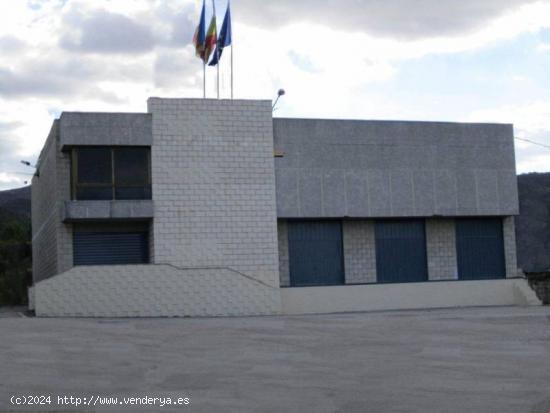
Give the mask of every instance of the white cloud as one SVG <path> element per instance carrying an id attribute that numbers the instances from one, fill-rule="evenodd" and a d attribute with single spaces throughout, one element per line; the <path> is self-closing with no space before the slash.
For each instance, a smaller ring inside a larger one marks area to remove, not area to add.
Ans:
<path id="1" fill-rule="evenodd" d="M 6 173 L 4 172 L 0 172 L 0 188 L 3 187 L 10 188 L 16 186 L 23 186 L 24 182 L 25 181 L 29 181 L 31 177 L 27 178 L 22 178 L 18 177 L 13 174 Z"/>
<path id="2" fill-rule="evenodd" d="M 276 28 L 295 23 L 316 23 L 345 31 L 369 33 L 378 36 L 406 40 L 457 35 L 478 30 L 485 26 L 487 22 L 521 6 L 535 3 L 535 0 L 468 0 L 454 1 L 432 0 L 398 0 L 388 1 L 366 0 L 282 0 L 259 3 L 255 0 L 236 0 L 233 5 L 242 15 L 245 22 L 250 25 L 260 25 L 264 27 Z"/>
<path id="3" fill-rule="evenodd" d="M 402 62 L 434 54 L 450 54 L 482 49 L 525 33 L 533 33 L 550 25 L 550 1 L 514 0 L 466 0 L 457 2 L 402 0 L 389 2 L 348 0 L 318 0 L 313 7 L 311 0 L 266 2 L 236 0 L 232 3 L 235 57 L 235 96 L 242 98 L 272 98 L 279 86 L 288 91 L 281 104 L 277 115 L 351 118 L 355 117 L 434 118 L 428 109 L 389 99 L 369 87 L 391 84 Z M 202 67 L 190 44 L 201 2 L 189 0 L 33 0 L 31 8 L 26 1 L 0 1 L 0 121 L 18 125 L 0 133 L 0 145 L 11 154 L 0 159 L 0 171 L 8 170 L 18 157 L 36 157 L 46 137 L 55 114 L 63 110 L 98 111 L 145 111 L 147 96 L 202 96 Z M 471 118 L 490 120 L 494 115 L 506 122 L 515 122 L 519 132 L 544 138 L 550 127 L 545 117 L 548 109 L 543 99 L 528 106 L 475 111 Z M 522 168 L 544 168 L 545 158 L 520 148 Z M 229 49 L 222 60 L 221 75 L 223 96 L 229 96 Z M 216 69 L 207 68 L 208 96 L 215 96 Z M 222 11 L 225 6 L 225 0 L 216 2 Z M 479 107 L 485 106 L 481 90 Z M 538 50 L 544 53 L 546 45 L 541 43 Z M 517 80 L 530 80 L 517 73 Z"/>

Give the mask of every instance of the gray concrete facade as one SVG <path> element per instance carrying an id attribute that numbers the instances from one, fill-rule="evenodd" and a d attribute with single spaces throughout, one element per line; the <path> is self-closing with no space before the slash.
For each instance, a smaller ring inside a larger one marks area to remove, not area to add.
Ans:
<path id="1" fill-rule="evenodd" d="M 70 158 L 68 154 L 61 151 L 60 138 L 60 121 L 55 121 L 39 158 L 36 173 L 32 180 L 31 200 L 32 218 L 33 279 L 35 283 L 65 271 L 72 267 L 72 226 L 63 223 L 61 219 L 65 201 L 70 200 Z"/>
<path id="2" fill-rule="evenodd" d="M 391 217 L 518 215 L 518 201 L 512 124 L 470 124 L 427 122 L 279 119 L 274 119 L 274 147 L 284 156 L 276 158 L 277 196 L 277 209 L 279 218 Z"/>
<path id="3" fill-rule="evenodd" d="M 228 267 L 278 287 L 277 230 L 271 111 L 270 101 L 234 101 L 194 99 L 170 99 L 150 98 L 147 106 L 153 117 L 154 144 L 152 150 L 153 199 L 155 204 L 154 233 L 155 243 L 155 262 L 187 267 Z"/>
<path id="4" fill-rule="evenodd" d="M 152 146 L 152 115 L 143 113 L 97 113 L 63 112 L 59 119 L 60 129 L 60 143 L 61 149 L 72 146 L 86 145 L 99 146 L 126 145 L 139 146 Z"/>
<path id="5" fill-rule="evenodd" d="M 121 114 L 67 112 L 55 121 L 42 153 L 32 187 L 33 266 L 37 311 L 40 315 L 161 316 L 278 314 L 282 312 L 280 287 L 290 287 L 290 260 L 288 248 L 288 219 L 337 219 L 342 220 L 345 284 L 369 284 L 377 282 L 375 220 L 381 218 L 420 218 L 425 219 L 428 275 L 431 282 L 457 280 L 455 218 L 471 216 L 502 217 L 507 278 L 517 276 L 513 215 L 518 213 L 512 125 L 424 122 L 354 121 L 292 119 L 273 119 L 270 101 L 150 98 L 147 113 Z M 152 200 L 83 201 L 71 198 L 71 148 L 98 146 L 150 146 Z M 73 267 L 73 228 L 77 225 L 115 225 L 119 221 L 138 222 L 148 231 L 150 265 Z M 75 304 L 86 302 L 86 309 L 81 311 Z M 106 298 L 96 303 L 95 297 Z"/>
<path id="6" fill-rule="evenodd" d="M 374 221 L 370 220 L 359 220 L 357 221 L 344 221 L 342 225 L 345 279 L 346 284 L 376 283 L 376 259 L 375 238 Z"/>
<path id="7" fill-rule="evenodd" d="M 279 277 L 271 108 L 269 101 L 226 101 L 195 99 L 165 99 L 153 98 L 148 101 L 149 115 L 141 118 L 137 115 L 124 115 L 119 123 L 116 119 L 117 115 L 91 114 L 81 131 L 75 124 L 60 123 L 62 131 L 56 135 L 57 143 L 52 153 L 69 158 L 63 149 L 85 145 L 151 145 L 153 201 L 84 201 L 70 200 L 70 170 L 65 170 L 64 195 L 55 197 L 57 212 L 52 215 L 57 226 L 55 234 L 69 242 L 56 246 L 58 254 L 63 254 L 64 264 L 36 278 L 35 295 L 36 310 L 38 315 L 151 316 L 195 316 L 276 314 L 280 312 Z M 120 219 L 127 222 L 150 220 L 150 265 L 98 266 L 72 267 L 72 223 L 111 223 L 115 225 Z M 152 119 L 150 139 L 131 140 L 132 133 L 125 135 L 124 140 L 100 141 L 97 135 L 110 123 L 113 132 L 133 119 Z M 43 181 L 37 176 L 36 188 L 39 192 Z M 37 197 L 36 206 L 44 206 L 45 202 Z M 70 114 L 64 120 L 86 116 Z"/>
<path id="8" fill-rule="evenodd" d="M 456 243 L 455 221 L 452 219 L 429 219 L 425 222 L 428 275 L 430 280 L 458 280 L 458 275 Z"/>
<path id="9" fill-rule="evenodd" d="M 55 194 L 57 186 L 57 164 L 56 160 L 58 145 L 57 139 L 58 129 L 58 122 L 54 122 L 41 154 L 37 170 L 38 174 L 33 177 L 31 190 L 32 234 L 33 277 L 34 283 L 58 273 L 58 248 L 57 244 L 58 236 L 58 209 Z"/>
<path id="10" fill-rule="evenodd" d="M 289 257 L 288 234 L 288 225 L 286 220 L 278 220 L 278 225 L 277 229 L 278 237 L 279 268 L 280 280 L 280 287 L 286 287 L 290 286 L 290 266 Z"/>
<path id="11" fill-rule="evenodd" d="M 117 201 L 67 201 L 64 203 L 63 218 L 63 222 L 68 222 L 92 220 L 135 220 L 152 219 L 154 215 L 154 210 L 153 201 L 149 200 L 119 200 Z"/>

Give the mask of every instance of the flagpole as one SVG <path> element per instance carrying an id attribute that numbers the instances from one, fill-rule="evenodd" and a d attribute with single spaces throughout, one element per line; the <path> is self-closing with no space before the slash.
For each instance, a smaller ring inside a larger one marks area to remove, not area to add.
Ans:
<path id="1" fill-rule="evenodd" d="M 219 68 L 219 60 L 218 58 L 217 69 L 217 99 L 221 98 L 220 97 L 220 87 Z M 215 19 L 216 17 L 216 11 L 215 0 L 212 0 L 213 8 L 213 13 Z M 216 54 L 219 58 L 218 51 L 219 51 L 217 37 L 216 39 Z"/>
<path id="2" fill-rule="evenodd" d="M 207 98 L 206 97 L 206 73 L 205 66 L 206 68 L 206 64 L 203 60 L 203 99 Z"/>
<path id="3" fill-rule="evenodd" d="M 231 100 L 235 99 L 234 98 L 233 87 L 234 87 L 233 68 L 233 62 L 234 46 L 232 28 L 231 26 L 231 63 L 230 61 L 231 69 L 230 67 L 231 72 L 230 76 L 231 88 Z M 228 7 L 230 11 L 231 2 L 232 1 L 228 0 Z"/>
<path id="4" fill-rule="evenodd" d="M 217 99 L 220 99 L 220 78 L 219 61 L 219 54 L 217 50 L 216 52 L 218 55 L 218 64 L 216 65 L 217 67 Z M 218 49 L 218 47 L 215 48 Z"/>
<path id="5" fill-rule="evenodd" d="M 216 66 L 217 68 L 217 98 L 220 99 L 220 61 L 219 48 L 219 44 L 216 45 L 216 50 L 217 60 L 218 62 Z"/>
<path id="6" fill-rule="evenodd" d="M 234 98 L 233 89 L 233 81 L 234 83 L 233 74 L 233 63 L 234 45 L 233 40 L 231 40 L 231 100 L 235 99 Z"/>

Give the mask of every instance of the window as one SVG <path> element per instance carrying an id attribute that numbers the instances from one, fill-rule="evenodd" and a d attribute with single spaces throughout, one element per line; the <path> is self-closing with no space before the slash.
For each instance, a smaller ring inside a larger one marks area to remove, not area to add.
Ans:
<path id="1" fill-rule="evenodd" d="M 303 222 L 289 222 L 288 232 L 289 240 L 290 282 L 291 286 L 339 285 L 344 283 L 343 245 L 342 240 L 342 229 L 341 222 L 335 221 L 305 221 Z"/>
<path id="2" fill-rule="evenodd" d="M 390 283 L 419 282 L 428 281 L 425 229 L 423 220 L 388 220 L 386 221 L 377 221 L 375 225 L 376 253 L 377 281 L 381 283 Z"/>
<path id="3" fill-rule="evenodd" d="M 505 266 L 502 221 L 500 218 L 476 218 L 472 219 L 460 219 L 456 220 L 456 242 L 458 271 L 459 279 L 466 280 L 484 279 L 505 278 Z"/>
<path id="4" fill-rule="evenodd" d="M 72 150 L 72 198 L 78 200 L 116 200 L 151 199 L 150 154 L 150 148 L 144 147 L 79 147 Z"/>

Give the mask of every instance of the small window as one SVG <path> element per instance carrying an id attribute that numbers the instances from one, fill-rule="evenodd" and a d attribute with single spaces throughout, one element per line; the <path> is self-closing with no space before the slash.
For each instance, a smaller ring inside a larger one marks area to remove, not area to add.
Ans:
<path id="1" fill-rule="evenodd" d="M 151 199 L 150 156 L 150 148 L 146 147 L 78 147 L 73 150 L 72 163 L 73 199 L 80 200 L 118 200 Z"/>

